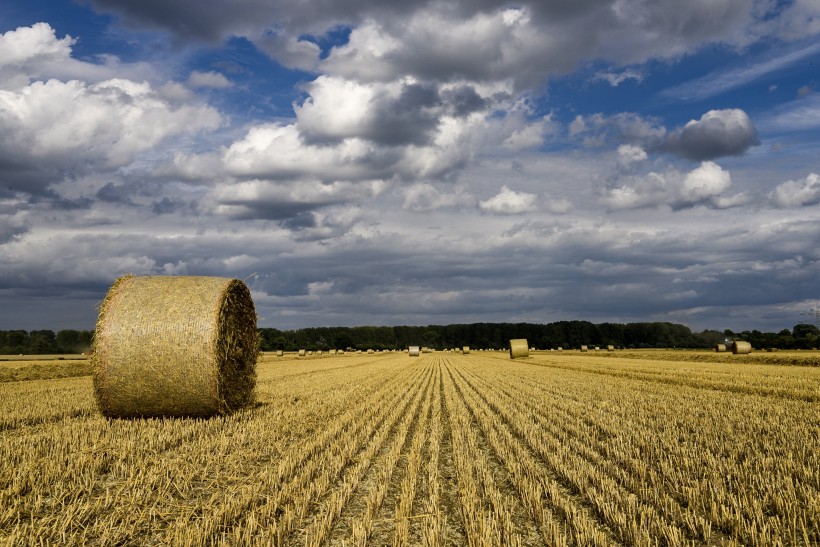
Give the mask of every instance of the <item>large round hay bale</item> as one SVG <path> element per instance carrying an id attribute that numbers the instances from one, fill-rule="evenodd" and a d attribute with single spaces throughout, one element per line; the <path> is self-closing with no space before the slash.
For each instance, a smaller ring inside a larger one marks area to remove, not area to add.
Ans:
<path id="1" fill-rule="evenodd" d="M 714 349 L 715 352 L 720 353 L 728 351 L 725 344 L 717 343 L 719 344 L 715 344 Z"/>
<path id="2" fill-rule="evenodd" d="M 612 352 L 616 351 L 614 345 L 607 345 L 607 351 Z"/>
<path id="3" fill-rule="evenodd" d="M 525 339 L 511 339 L 509 343 L 510 345 L 509 353 L 511 359 L 521 358 L 525 358 L 529 356 L 529 350 L 528 341 Z"/>
<path id="4" fill-rule="evenodd" d="M 580 347 L 580 351 L 583 352 L 587 352 L 588 350 L 588 346 L 586 345 L 581 345 Z"/>
<path id="5" fill-rule="evenodd" d="M 280 357 L 284 356 L 284 351 L 282 350 L 277 350 L 276 352 L 276 356 Z"/>
<path id="6" fill-rule="evenodd" d="M 305 349 L 299 349 L 298 352 L 298 356 L 306 356 L 307 353 Z"/>
<path id="7" fill-rule="evenodd" d="M 92 362 L 95 393 L 100 411 L 107 417 L 206 416 L 231 413 L 253 401 L 256 378 L 255 367 L 259 346 L 254 305 L 248 288 L 241 280 L 213 277 L 185 276 L 129 276 L 116 279 L 102 304 L 94 336 Z"/>
<path id="8" fill-rule="evenodd" d="M 752 351 L 752 347 L 750 343 L 745 341 L 733 341 L 732 346 L 732 354 L 750 354 Z"/>
<path id="9" fill-rule="evenodd" d="M 462 351 L 463 354 L 469 354 L 470 352 L 470 347 L 468 346 L 463 346 Z"/>
<path id="10" fill-rule="evenodd" d="M 419 346 L 409 346 L 409 348 L 408 352 L 410 357 L 418 357 L 420 354 L 420 350 Z"/>

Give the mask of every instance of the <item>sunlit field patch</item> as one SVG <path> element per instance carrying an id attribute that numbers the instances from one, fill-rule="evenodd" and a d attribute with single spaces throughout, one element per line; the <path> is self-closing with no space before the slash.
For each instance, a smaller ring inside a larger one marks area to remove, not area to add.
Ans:
<path id="1" fill-rule="evenodd" d="M 820 541 L 820 367 L 761 364 L 748 356 L 711 355 L 711 361 L 689 360 L 699 352 L 531 352 L 528 358 L 509 360 L 509 352 L 433 352 L 410 358 L 406 352 L 308 356 L 263 354 L 258 362 L 256 404 L 231 416 L 211 418 L 105 419 L 96 408 L 90 374 L 74 378 L 27 379 L 0 383 L 0 542 L 12 545 L 44 544 L 289 545 L 714 545 L 813 545 Z"/>

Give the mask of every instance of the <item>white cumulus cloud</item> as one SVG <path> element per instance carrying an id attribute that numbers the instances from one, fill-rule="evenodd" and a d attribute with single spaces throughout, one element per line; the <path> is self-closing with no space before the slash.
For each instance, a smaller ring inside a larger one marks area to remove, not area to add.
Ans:
<path id="1" fill-rule="evenodd" d="M 778 185 L 770 195 L 770 199 L 776 206 L 785 208 L 790 207 L 796 207 L 814 205 L 820 203 L 820 176 L 816 173 L 811 173 L 802 180 L 790 180 Z"/>
<path id="2" fill-rule="evenodd" d="M 222 89 L 228 88 L 233 85 L 223 74 L 213 71 L 201 72 L 203 71 L 193 71 L 189 77 L 188 84 L 193 87 L 205 88 Z"/>
<path id="3" fill-rule="evenodd" d="M 498 194 L 486 200 L 479 202 L 479 208 L 483 211 L 488 213 L 506 215 L 514 215 L 534 211 L 536 208 L 535 204 L 537 195 L 524 192 L 516 192 L 504 185 L 501 189 Z"/>

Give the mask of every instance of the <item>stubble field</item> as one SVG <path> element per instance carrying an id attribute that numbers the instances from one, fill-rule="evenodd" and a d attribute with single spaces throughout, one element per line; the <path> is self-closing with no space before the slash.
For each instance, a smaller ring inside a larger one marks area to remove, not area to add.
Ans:
<path id="1" fill-rule="evenodd" d="M 800 366 L 802 357 L 776 364 L 765 362 L 768 355 L 730 356 L 679 352 L 586 354 L 542 352 L 514 362 L 503 352 L 431 353 L 415 358 L 396 353 L 300 357 L 263 355 L 258 365 L 257 405 L 227 418 L 107 420 L 96 411 L 91 380 L 75 362 L 1 363 L 0 390 L 0 543 L 11 545 L 644 545 L 817 545 L 820 541 L 820 366 Z"/>

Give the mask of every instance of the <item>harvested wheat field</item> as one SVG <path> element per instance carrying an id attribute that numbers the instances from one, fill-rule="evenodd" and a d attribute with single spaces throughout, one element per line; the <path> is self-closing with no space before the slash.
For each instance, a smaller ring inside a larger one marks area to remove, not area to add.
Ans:
<path id="1" fill-rule="evenodd" d="M 411 358 L 405 353 L 262 357 L 257 367 L 256 404 L 229 416 L 210 418 L 105 419 L 96 407 L 89 367 L 85 376 L 44 379 L 43 364 L 29 380 L 24 369 L 0 383 L 0 542 L 11 545 L 607 545 L 817 545 L 820 539 L 820 367 L 754 363 L 755 355 L 710 354 L 719 362 L 681 352 L 633 353 L 535 352 L 513 361 L 506 352 L 433 353 Z M 818 357 L 802 352 L 807 366 Z"/>

